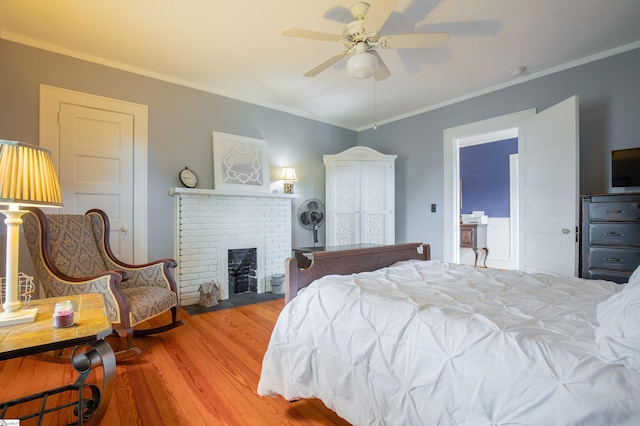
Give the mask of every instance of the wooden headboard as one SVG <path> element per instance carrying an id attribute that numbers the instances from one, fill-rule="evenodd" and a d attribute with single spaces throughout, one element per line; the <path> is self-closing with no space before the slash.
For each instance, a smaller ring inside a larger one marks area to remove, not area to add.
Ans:
<path id="1" fill-rule="evenodd" d="M 423 260 L 430 260 L 430 246 L 422 243 L 407 243 L 403 244 L 370 247 L 345 250 L 319 251 L 303 254 L 312 262 L 308 268 L 302 269 L 298 267 L 298 261 L 292 257 L 286 259 L 285 266 L 285 304 L 296 296 L 298 291 L 320 277 L 333 274 L 344 275 L 361 272 L 372 271 L 389 266 L 399 261 L 412 259 Z M 421 248 L 421 252 L 417 251 Z"/>

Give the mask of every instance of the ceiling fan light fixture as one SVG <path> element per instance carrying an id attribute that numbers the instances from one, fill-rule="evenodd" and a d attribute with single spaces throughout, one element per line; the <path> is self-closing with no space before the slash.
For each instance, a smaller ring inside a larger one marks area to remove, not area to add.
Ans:
<path id="1" fill-rule="evenodd" d="M 361 79 L 371 77 L 375 73 L 377 62 L 376 57 L 372 54 L 368 52 L 364 52 L 360 53 L 357 53 L 348 58 L 347 65 L 348 74 L 352 77 Z"/>

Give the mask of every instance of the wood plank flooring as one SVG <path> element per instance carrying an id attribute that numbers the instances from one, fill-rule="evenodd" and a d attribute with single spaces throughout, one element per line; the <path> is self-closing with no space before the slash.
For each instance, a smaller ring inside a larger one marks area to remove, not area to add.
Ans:
<path id="1" fill-rule="evenodd" d="M 115 387 L 103 425 L 323 425 L 349 425 L 319 400 L 303 400 L 290 403 L 282 398 L 259 397 L 256 392 L 263 356 L 278 315 L 285 303 L 280 299 L 267 302 L 193 316 L 181 309 L 181 318 L 185 320 L 186 325 L 155 336 L 134 339 L 135 344 L 143 350 L 140 356 L 118 362 Z M 70 384 L 75 378 L 75 372 L 69 364 L 52 362 L 34 357 L 0 361 L 0 401 L 5 401 L 54 387 Z M 74 420 L 68 415 L 49 417 L 44 424 L 56 425 Z M 116 351 L 123 341 L 111 336 L 108 341 Z M 150 327 L 165 318 L 151 320 Z M 21 426 L 37 423 L 22 421 Z"/>

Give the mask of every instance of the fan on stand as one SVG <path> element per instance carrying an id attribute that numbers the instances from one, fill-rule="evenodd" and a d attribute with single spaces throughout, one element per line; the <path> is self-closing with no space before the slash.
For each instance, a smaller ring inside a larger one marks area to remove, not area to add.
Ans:
<path id="1" fill-rule="evenodd" d="M 314 247 L 316 247 L 318 240 L 318 229 L 324 222 L 326 217 L 325 212 L 325 208 L 322 202 L 317 199 L 308 199 L 302 203 L 298 211 L 298 220 L 300 225 L 305 229 L 313 231 Z"/>

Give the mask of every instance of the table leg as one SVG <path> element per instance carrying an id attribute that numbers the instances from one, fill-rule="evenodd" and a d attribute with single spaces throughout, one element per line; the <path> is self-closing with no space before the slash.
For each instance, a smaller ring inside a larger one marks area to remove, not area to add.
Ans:
<path id="1" fill-rule="evenodd" d="M 113 387 L 116 369 L 116 357 L 109 344 L 102 339 L 89 344 L 81 345 L 74 348 L 71 358 L 72 367 L 80 374 L 73 384 L 49 390 L 14 400 L 0 403 L 0 419 L 4 419 L 9 408 L 18 405 L 40 401 L 40 409 L 26 414 L 19 418 L 20 421 L 38 418 L 38 424 L 43 424 L 44 417 L 48 414 L 59 410 L 72 409 L 78 420 L 73 424 L 81 425 L 85 422 L 90 421 L 92 425 L 98 425 L 102 419 L 109 405 Z M 48 406 L 45 401 L 53 395 L 69 392 L 77 396 L 77 401 L 65 402 L 56 406 Z M 102 365 L 102 380 L 101 387 L 91 383 L 85 383 L 93 370 Z M 80 348 L 85 348 L 90 347 L 88 351 L 80 352 Z"/>
<path id="2" fill-rule="evenodd" d="M 98 389 L 95 385 L 90 385 L 92 392 L 92 397 L 84 400 L 81 391 L 79 397 L 79 407 L 81 407 L 81 412 L 77 413 L 80 425 L 84 420 L 92 419 L 92 424 L 99 424 L 108 408 L 112 392 L 116 369 L 116 358 L 114 353 L 109 344 L 103 340 L 99 340 L 88 345 L 92 347 L 89 351 L 76 354 L 79 347 L 75 348 L 72 355 L 72 365 L 80 375 L 73 385 L 79 386 L 83 386 L 84 382 L 94 368 L 101 366 L 103 371 L 102 384 L 102 389 Z"/>
<path id="3" fill-rule="evenodd" d="M 474 251 L 475 255 L 475 261 L 474 266 L 477 267 L 478 256 L 479 254 L 479 249 L 475 247 L 473 247 L 472 250 Z"/>
<path id="4" fill-rule="evenodd" d="M 489 252 L 489 251 L 488 247 L 484 247 L 483 249 L 485 252 L 484 262 L 484 266 L 485 268 L 487 267 L 486 263 Z"/>

